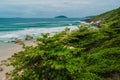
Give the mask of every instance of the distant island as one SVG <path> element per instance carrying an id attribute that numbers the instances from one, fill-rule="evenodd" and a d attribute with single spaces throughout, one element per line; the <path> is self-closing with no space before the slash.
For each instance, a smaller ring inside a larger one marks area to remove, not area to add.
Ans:
<path id="1" fill-rule="evenodd" d="M 61 15 L 59 16 L 54 17 L 56 18 L 69 18 L 67 16 Z"/>

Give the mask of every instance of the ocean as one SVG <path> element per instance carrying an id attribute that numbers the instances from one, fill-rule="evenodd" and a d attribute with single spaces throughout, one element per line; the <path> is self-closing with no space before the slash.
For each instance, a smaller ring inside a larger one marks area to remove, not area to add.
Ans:
<path id="1" fill-rule="evenodd" d="M 30 35 L 34 37 L 35 38 L 40 37 L 41 35 L 41 33 L 50 33 L 52 35 L 65 29 L 65 27 L 69 27 L 72 30 L 76 29 L 78 25 L 80 25 L 82 23 L 80 18 L 63 18 L 65 19 L 61 18 L 0 18 L 0 42 L 9 42 L 15 39 L 16 38 L 20 39 L 24 41 L 26 35 Z"/>

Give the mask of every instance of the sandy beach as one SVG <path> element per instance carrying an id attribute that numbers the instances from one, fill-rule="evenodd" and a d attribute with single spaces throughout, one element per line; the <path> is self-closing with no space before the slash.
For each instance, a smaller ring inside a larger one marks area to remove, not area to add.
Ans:
<path id="1" fill-rule="evenodd" d="M 22 50 L 23 50 L 22 47 L 22 45 L 20 45 L 12 43 L 4 43 L 6 44 L 2 43 L 0 45 L 0 80 L 7 80 L 5 74 L 5 73 L 9 72 L 12 68 L 12 66 L 10 66 L 8 67 L 3 64 L 3 63 L 7 61 L 7 59 L 11 57 L 13 55 L 15 54 L 13 53 L 16 53 Z M 28 41 L 24 42 L 26 44 L 24 45 L 31 46 L 35 46 L 35 43 L 32 41 Z"/>

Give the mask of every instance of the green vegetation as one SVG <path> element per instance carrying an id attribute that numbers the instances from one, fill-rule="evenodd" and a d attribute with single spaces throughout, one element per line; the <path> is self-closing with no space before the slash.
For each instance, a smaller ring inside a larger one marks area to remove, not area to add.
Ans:
<path id="1" fill-rule="evenodd" d="M 67 28 L 63 31 L 57 34 L 52 37 L 49 37 L 49 34 L 43 34 L 42 33 L 43 37 L 37 39 L 37 46 L 35 47 L 29 46 L 31 47 L 25 46 L 24 47 L 24 51 L 22 51 L 18 53 L 11 57 L 10 61 L 10 65 L 14 66 L 14 70 L 8 74 L 12 76 L 12 80 L 111 80 L 109 79 L 116 80 L 120 80 L 120 23 L 118 19 L 113 20 L 115 21 L 110 21 L 105 23 L 102 28 L 98 29 L 92 29 L 90 25 L 85 25 L 78 27 L 78 29 L 71 32 L 70 33 L 69 28 Z"/>
<path id="2" fill-rule="evenodd" d="M 90 19 L 93 21 L 100 20 L 107 22 L 116 20 L 120 20 L 120 8 L 116 8 L 118 9 L 115 9 L 111 11 L 101 14 Z"/>

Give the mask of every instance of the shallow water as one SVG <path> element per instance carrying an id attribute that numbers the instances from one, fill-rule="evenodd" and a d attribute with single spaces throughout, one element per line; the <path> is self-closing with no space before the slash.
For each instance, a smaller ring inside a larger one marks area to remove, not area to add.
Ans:
<path id="1" fill-rule="evenodd" d="M 16 38 L 18 38 L 24 40 L 24 39 L 26 35 L 30 35 L 34 37 L 35 38 L 40 37 L 41 35 L 41 33 L 51 33 L 51 35 L 55 35 L 54 34 L 61 31 L 65 29 L 65 27 L 68 27 L 72 29 L 70 30 L 73 30 L 77 28 L 75 27 L 81 24 L 80 18 L 69 18 L 63 19 L 45 18 L 46 19 L 42 18 L 1 18 L 0 21 L 0 41 L 3 42 L 8 42 L 14 40 Z"/>

